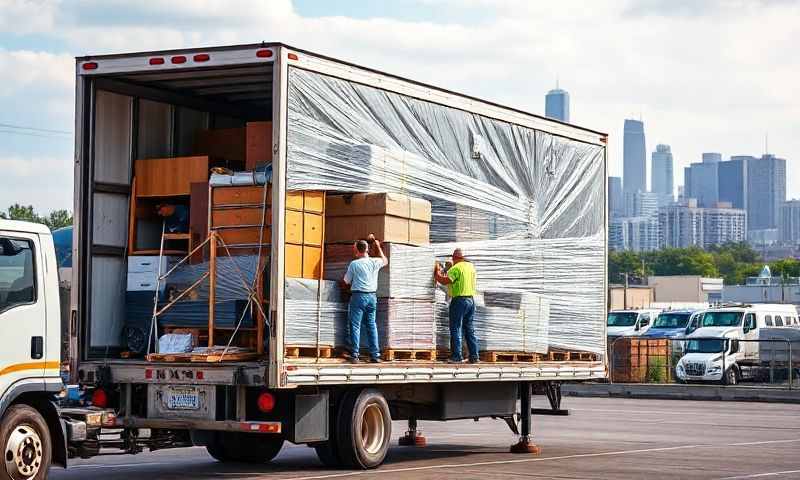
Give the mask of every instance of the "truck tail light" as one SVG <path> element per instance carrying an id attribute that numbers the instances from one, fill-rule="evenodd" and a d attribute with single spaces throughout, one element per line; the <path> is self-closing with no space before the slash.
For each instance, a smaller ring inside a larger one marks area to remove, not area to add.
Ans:
<path id="1" fill-rule="evenodd" d="M 84 70 L 95 70 L 98 68 L 98 64 L 95 62 L 86 62 L 82 64 L 83 71 Z"/>
<path id="2" fill-rule="evenodd" d="M 291 60 L 298 60 L 298 56 L 296 54 L 292 53 L 288 53 L 287 57 Z"/>
<path id="3" fill-rule="evenodd" d="M 163 65 L 165 62 L 164 58 L 160 57 L 154 57 L 149 59 L 149 64 L 152 65 Z"/>
<path id="4" fill-rule="evenodd" d="M 104 408 L 108 406 L 108 397 L 106 392 L 103 389 L 99 388 L 94 391 L 92 395 L 91 400 L 92 405 L 97 407 Z"/>
<path id="5" fill-rule="evenodd" d="M 260 58 L 268 58 L 272 57 L 273 53 L 271 50 L 267 49 L 261 49 L 256 51 L 256 56 Z"/>
<path id="6" fill-rule="evenodd" d="M 171 57 L 171 63 L 176 64 L 181 64 L 186 63 L 187 59 L 186 56 L 185 56 L 179 55 L 181 56 L 175 56 Z"/>
<path id="7" fill-rule="evenodd" d="M 264 392 L 259 395 L 257 401 L 258 409 L 263 413 L 270 413 L 274 409 L 275 405 L 275 399 L 274 395 L 269 392 Z"/>
<path id="8" fill-rule="evenodd" d="M 210 55 L 208 54 L 197 54 L 193 56 L 193 61 L 196 62 L 205 62 L 210 60 Z"/>

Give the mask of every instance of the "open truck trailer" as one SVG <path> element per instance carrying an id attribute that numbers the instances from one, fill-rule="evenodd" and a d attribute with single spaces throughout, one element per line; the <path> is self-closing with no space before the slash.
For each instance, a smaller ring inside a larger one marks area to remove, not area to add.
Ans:
<path id="1" fill-rule="evenodd" d="M 364 468 L 380 465 L 388 449 L 392 418 L 410 421 L 406 442 L 417 443 L 416 421 L 490 417 L 506 419 L 514 429 L 521 399 L 521 450 L 530 451 L 530 391 L 545 390 L 557 408 L 560 382 L 605 379 L 606 212 L 606 135 L 276 43 L 87 57 L 77 58 L 74 250 L 68 357 L 70 375 L 106 413 L 102 425 L 119 436 L 100 441 L 96 429 L 68 431 L 71 455 L 88 457 L 108 446 L 130 451 L 204 444 L 218 460 L 266 462 L 276 455 L 284 441 L 313 446 L 324 464 Z M 345 300 L 322 299 L 333 278 L 325 274 L 332 235 L 341 242 L 363 238 L 364 218 L 332 218 L 324 209 L 366 195 L 378 195 L 384 203 L 374 220 L 397 245 L 423 248 L 430 259 L 445 260 L 457 246 L 477 268 L 479 294 L 476 321 L 482 361 L 476 364 L 446 364 L 449 341 L 446 293 L 433 286 L 433 265 L 392 276 L 391 282 L 411 281 L 425 288 L 422 314 L 397 310 L 386 328 L 411 328 L 412 344 L 402 351 L 384 347 L 385 363 L 352 365 L 335 356 L 343 342 L 328 329 L 342 329 Z M 129 327 L 132 292 L 152 299 L 145 309 L 156 314 L 156 323 L 134 333 Z M 392 197 L 424 201 L 422 218 L 402 214 L 397 225 L 382 217 Z M 189 219 L 190 231 L 171 232 L 153 213 L 162 204 L 178 205 Z M 168 333 L 184 339 L 188 332 L 194 353 L 171 355 L 159 350 L 159 339 Z M 169 329 L 163 316 L 181 303 L 200 320 L 183 329 Z M 191 269 L 198 279 L 167 293 L 171 270 Z M 289 291 L 298 278 L 317 296 L 294 304 Z M 224 325 L 220 319 L 233 300 L 239 307 Z M 141 278 L 156 278 L 156 288 L 136 288 Z M 232 284 L 241 284 L 243 295 L 225 293 Z M 255 141 L 246 135 L 251 128 L 261 128 Z M 85 422 L 83 414 L 72 412 L 72 422 Z M 156 263 L 156 274 L 137 268 Z"/>

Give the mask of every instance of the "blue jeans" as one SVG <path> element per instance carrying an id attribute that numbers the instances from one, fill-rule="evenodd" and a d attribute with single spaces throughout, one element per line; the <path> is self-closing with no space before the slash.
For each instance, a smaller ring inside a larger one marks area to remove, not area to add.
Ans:
<path id="1" fill-rule="evenodd" d="M 349 304 L 348 316 L 349 336 L 349 344 L 351 355 L 356 358 L 359 356 L 360 340 L 360 334 L 362 322 L 366 323 L 365 324 L 369 351 L 372 358 L 380 358 L 380 351 L 378 345 L 378 335 L 376 321 L 377 297 L 375 293 L 369 293 L 353 292 Z"/>
<path id="2" fill-rule="evenodd" d="M 478 360 L 478 345 L 474 329 L 473 321 L 475 309 L 474 301 L 472 297 L 456 297 L 451 300 L 449 307 L 449 318 L 451 353 L 451 358 L 458 361 L 462 360 L 462 328 L 465 336 L 470 360 Z"/>

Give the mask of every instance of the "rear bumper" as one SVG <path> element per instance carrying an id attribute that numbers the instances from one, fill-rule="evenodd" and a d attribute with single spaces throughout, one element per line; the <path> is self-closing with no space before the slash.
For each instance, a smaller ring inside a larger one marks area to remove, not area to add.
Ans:
<path id="1" fill-rule="evenodd" d="M 279 434 L 283 432 L 282 422 L 244 421 L 235 421 L 231 420 L 225 421 L 196 420 L 192 419 L 167 419 L 151 418 L 129 417 L 127 418 L 119 418 L 116 426 L 122 428 L 143 428 L 160 429 L 183 430 L 205 430 L 273 434 Z"/>

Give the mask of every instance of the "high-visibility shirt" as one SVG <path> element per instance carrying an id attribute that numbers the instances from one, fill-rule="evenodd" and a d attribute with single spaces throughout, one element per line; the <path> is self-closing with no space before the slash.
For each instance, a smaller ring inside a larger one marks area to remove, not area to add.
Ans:
<path id="1" fill-rule="evenodd" d="M 455 264 L 448 270 L 447 275 L 452 282 L 449 286 L 450 297 L 461 297 L 474 296 L 476 293 L 477 275 L 473 264 L 467 261 L 462 261 Z"/>

